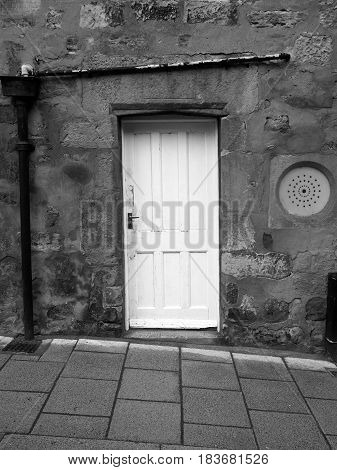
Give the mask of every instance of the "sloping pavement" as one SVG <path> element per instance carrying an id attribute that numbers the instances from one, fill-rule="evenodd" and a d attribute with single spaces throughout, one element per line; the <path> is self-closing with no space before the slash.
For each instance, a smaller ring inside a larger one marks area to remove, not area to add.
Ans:
<path id="1" fill-rule="evenodd" d="M 251 352 L 233 352 L 221 347 L 197 347 L 163 346 L 118 340 L 78 339 L 55 339 L 44 341 L 44 346 L 33 354 L 0 352 L 0 449 L 239 449 L 337 449 L 337 381 L 335 364 L 325 359 L 294 355 L 262 355 L 258 350 Z M 0 350 L 10 340 L 0 336 Z"/>

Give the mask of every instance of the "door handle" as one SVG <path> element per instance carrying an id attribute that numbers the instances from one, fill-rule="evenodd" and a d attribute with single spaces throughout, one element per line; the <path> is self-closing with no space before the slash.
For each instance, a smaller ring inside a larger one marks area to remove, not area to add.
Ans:
<path id="1" fill-rule="evenodd" d="M 133 229 L 133 219 L 137 219 L 140 217 L 134 216 L 131 214 L 133 213 L 128 213 L 128 229 Z"/>

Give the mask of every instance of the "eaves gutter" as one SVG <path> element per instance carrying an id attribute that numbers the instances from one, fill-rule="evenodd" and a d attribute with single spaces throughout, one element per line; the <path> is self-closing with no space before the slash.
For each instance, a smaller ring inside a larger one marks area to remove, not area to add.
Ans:
<path id="1" fill-rule="evenodd" d="M 205 60 L 185 62 L 179 62 L 160 64 L 152 64 L 129 66 L 122 66 L 105 68 L 87 69 L 77 69 L 49 70 L 36 72 L 35 76 L 40 78 L 55 77 L 90 77 L 94 76 L 128 74 L 165 71 L 166 72 L 193 69 L 201 69 L 222 67 L 227 68 L 236 66 L 251 65 L 264 63 L 289 62 L 291 57 L 289 53 L 279 53 L 260 56 L 256 55 L 248 55 Z"/>

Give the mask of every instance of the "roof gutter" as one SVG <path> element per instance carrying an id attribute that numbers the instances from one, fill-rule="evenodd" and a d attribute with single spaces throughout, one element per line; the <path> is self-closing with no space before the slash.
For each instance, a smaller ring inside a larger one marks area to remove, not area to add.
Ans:
<path id="1" fill-rule="evenodd" d="M 106 68 L 90 69 L 79 69 L 49 70 L 36 72 L 35 76 L 40 78 L 55 77 L 87 77 L 107 75 L 128 74 L 162 71 L 173 71 L 191 69 L 196 69 L 222 67 L 226 68 L 229 67 L 274 62 L 289 62 L 291 56 L 287 53 L 280 53 L 261 56 L 253 55 L 248 55 L 206 60 L 186 62 L 180 62 L 160 64 L 151 64 L 135 66 L 123 66 Z"/>

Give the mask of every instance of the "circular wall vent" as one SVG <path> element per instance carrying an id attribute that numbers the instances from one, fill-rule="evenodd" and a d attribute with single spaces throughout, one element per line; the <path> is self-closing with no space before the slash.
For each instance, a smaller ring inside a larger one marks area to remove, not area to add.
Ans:
<path id="1" fill-rule="evenodd" d="M 282 178 L 279 185 L 279 195 L 280 201 L 286 211 L 290 214 L 305 217 L 321 212 L 328 203 L 330 195 L 330 185 L 329 181 L 323 172 L 313 167 L 307 166 L 303 166 L 290 169 Z"/>

